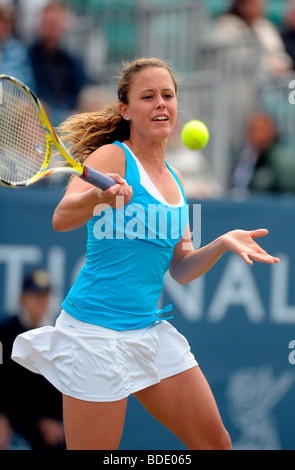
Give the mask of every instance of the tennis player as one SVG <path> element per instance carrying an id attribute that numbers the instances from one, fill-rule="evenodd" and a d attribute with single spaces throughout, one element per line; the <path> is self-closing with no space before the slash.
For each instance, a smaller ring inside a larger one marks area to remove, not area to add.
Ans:
<path id="1" fill-rule="evenodd" d="M 67 449 L 118 449 L 124 423 L 127 398 L 132 393 L 149 412 L 171 431 L 190 449 L 231 449 L 231 440 L 224 426 L 211 390 L 186 340 L 169 322 L 169 306 L 161 310 L 156 309 L 162 291 L 164 275 L 168 271 L 177 282 L 185 284 L 207 272 L 227 250 L 236 253 L 248 264 L 258 261 L 272 264 L 280 261 L 263 250 L 253 239 L 268 234 L 266 229 L 250 231 L 235 230 L 221 236 L 206 246 L 195 251 L 191 243 L 185 195 L 181 175 L 165 162 L 167 140 L 177 120 L 177 81 L 166 63 L 156 59 L 139 59 L 125 66 L 118 84 L 118 102 L 98 112 L 73 116 L 61 128 L 72 143 L 71 149 L 75 157 L 115 179 L 117 184 L 104 191 L 98 189 L 76 177 L 72 179 L 63 198 L 54 212 L 53 225 L 58 232 L 72 230 L 88 223 L 87 261 L 63 303 L 63 309 L 54 327 L 44 327 L 18 336 L 14 344 L 13 359 L 31 370 L 43 375 L 63 393 L 64 423 Z M 164 238 L 159 227 L 149 223 L 151 219 L 149 211 L 154 209 L 160 214 L 169 212 L 167 233 Z M 115 206 L 119 198 L 121 202 L 120 208 Z M 179 220 L 177 227 L 172 221 Z"/>

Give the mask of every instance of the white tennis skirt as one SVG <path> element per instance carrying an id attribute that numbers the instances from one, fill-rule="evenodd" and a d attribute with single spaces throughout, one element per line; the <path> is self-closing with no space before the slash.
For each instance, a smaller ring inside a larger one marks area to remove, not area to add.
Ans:
<path id="1" fill-rule="evenodd" d="M 186 339 L 167 321 L 160 321 L 144 329 L 118 331 L 80 321 L 62 311 L 56 322 L 55 326 L 47 326 L 28 331 L 18 336 L 13 344 L 12 359 L 33 372 L 41 374 L 63 394 L 87 401 L 103 402 L 120 400 L 136 392 L 159 382 L 163 379 L 174 375 L 198 365 Z"/>

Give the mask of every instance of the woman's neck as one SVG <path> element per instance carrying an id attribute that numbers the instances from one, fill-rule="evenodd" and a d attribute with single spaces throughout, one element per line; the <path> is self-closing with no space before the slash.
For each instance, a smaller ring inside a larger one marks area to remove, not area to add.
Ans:
<path id="1" fill-rule="evenodd" d="M 156 144 L 147 144 L 143 143 L 130 139 L 125 142 L 135 155 L 141 162 L 145 162 L 147 164 L 151 164 L 155 165 L 162 168 L 165 164 L 166 150 L 166 143 Z"/>

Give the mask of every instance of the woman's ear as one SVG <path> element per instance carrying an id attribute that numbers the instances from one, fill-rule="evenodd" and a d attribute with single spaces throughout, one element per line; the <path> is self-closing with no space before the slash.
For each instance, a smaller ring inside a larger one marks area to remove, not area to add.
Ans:
<path id="1" fill-rule="evenodd" d="M 119 109 L 121 114 L 123 118 L 123 119 L 128 120 L 129 120 L 127 105 L 126 105 L 123 103 L 119 103 Z"/>

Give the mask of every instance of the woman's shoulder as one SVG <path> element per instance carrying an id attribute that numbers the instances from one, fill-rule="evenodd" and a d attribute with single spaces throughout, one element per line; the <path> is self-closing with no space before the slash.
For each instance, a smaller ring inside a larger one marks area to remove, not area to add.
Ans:
<path id="1" fill-rule="evenodd" d="M 124 174 L 126 165 L 126 156 L 123 148 L 118 145 L 112 144 L 106 144 L 93 151 L 87 159 L 87 164 L 100 171 L 104 172 L 115 173 Z"/>
<path id="2" fill-rule="evenodd" d="M 103 145 L 95 150 L 91 155 L 92 156 L 98 158 L 109 158 L 110 156 L 114 158 L 120 159 L 124 159 L 125 157 L 125 152 L 123 147 L 114 143 L 109 143 L 111 144 L 107 144 Z"/>

